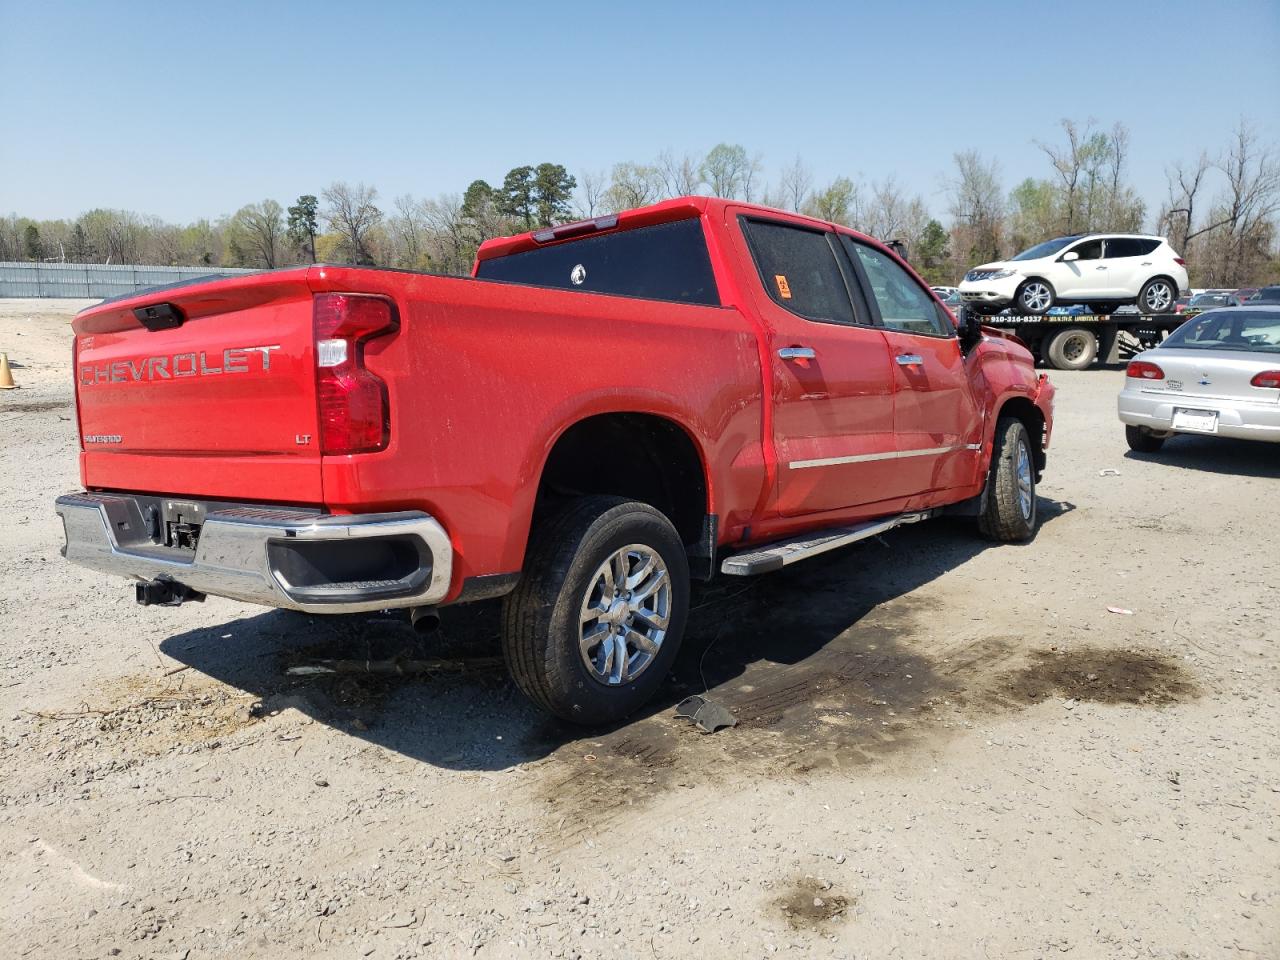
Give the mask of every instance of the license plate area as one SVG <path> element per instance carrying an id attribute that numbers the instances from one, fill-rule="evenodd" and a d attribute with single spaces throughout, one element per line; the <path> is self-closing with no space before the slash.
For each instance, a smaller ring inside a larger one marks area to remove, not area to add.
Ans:
<path id="1" fill-rule="evenodd" d="M 1213 411 L 1183 408 L 1174 408 L 1172 425 L 1175 430 L 1183 430 L 1208 433 L 1216 433 L 1218 426 L 1218 413 Z"/>

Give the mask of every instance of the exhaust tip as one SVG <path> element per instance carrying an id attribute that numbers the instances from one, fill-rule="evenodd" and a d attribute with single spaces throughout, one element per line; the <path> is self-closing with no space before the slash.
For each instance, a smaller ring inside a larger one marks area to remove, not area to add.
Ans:
<path id="1" fill-rule="evenodd" d="M 425 606 L 423 607 L 413 607 L 409 609 L 408 616 L 410 623 L 415 631 L 420 634 L 429 634 L 438 628 L 440 621 L 438 609 L 434 606 Z"/>

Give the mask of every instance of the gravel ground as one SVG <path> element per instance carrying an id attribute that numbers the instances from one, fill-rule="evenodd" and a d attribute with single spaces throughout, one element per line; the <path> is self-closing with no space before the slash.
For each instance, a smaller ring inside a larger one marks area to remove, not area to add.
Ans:
<path id="1" fill-rule="evenodd" d="M 1030 546 L 988 546 L 962 522 L 932 521 L 760 579 L 702 587 L 676 672 L 650 713 L 614 730 L 589 733 L 545 721 L 492 666 L 409 677 L 294 677 L 285 669 L 313 657 L 486 657 L 494 654 L 495 606 L 447 609 L 440 632 L 421 640 L 399 623 L 375 617 L 320 619 L 219 600 L 162 610 L 137 608 L 127 585 L 65 564 L 51 499 L 77 486 L 67 319 L 79 303 L 0 301 L 0 340 L 22 389 L 0 394 L 0 957 L 765 957 L 778 954 L 868 958 L 1280 957 L 1280 718 L 1277 610 L 1280 450 L 1241 442 L 1177 438 L 1157 457 L 1129 455 L 1113 411 L 1119 371 L 1060 373 L 1056 439 L 1040 494 L 1045 525 Z M 739 726 L 705 737 L 672 716 L 673 703 L 705 688 L 739 716 Z"/>

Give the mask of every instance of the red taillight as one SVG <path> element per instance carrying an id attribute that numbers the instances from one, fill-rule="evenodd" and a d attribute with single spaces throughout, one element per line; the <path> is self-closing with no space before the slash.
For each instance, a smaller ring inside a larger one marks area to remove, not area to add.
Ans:
<path id="1" fill-rule="evenodd" d="M 1185 260 L 1180 257 L 1175 257 L 1174 262 L 1181 266 L 1185 266 Z"/>
<path id="2" fill-rule="evenodd" d="M 1128 365 L 1126 371 L 1126 377 L 1150 380 L 1164 379 L 1164 372 L 1158 365 L 1145 361 L 1131 361 Z"/>
<path id="3" fill-rule="evenodd" d="M 388 444 L 390 429 L 389 403 L 385 383 L 364 366 L 366 343 L 375 338 L 393 333 L 399 328 L 394 307 L 389 301 L 378 297 L 348 294 L 324 294 L 314 297 L 313 320 L 320 450 L 325 454 L 347 454 L 378 451 Z"/>
<path id="4" fill-rule="evenodd" d="M 1252 378 L 1251 385 L 1262 388 L 1276 389 L 1280 389 L 1280 370 L 1267 370 L 1259 373 Z"/>

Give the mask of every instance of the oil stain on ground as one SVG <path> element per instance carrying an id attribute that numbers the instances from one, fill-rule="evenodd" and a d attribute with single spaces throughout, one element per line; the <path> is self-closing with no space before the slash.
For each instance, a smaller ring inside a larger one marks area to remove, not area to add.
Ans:
<path id="1" fill-rule="evenodd" d="M 1119 650 L 1090 647 L 1075 647 L 1069 650 L 1032 652 L 1026 664 L 1003 677 L 1003 689 L 1014 702 L 1035 703 L 1047 697 L 1056 697 L 1101 703 L 1162 706 L 1199 697 L 1199 686 L 1175 658 L 1157 651 L 1145 650 Z"/>

